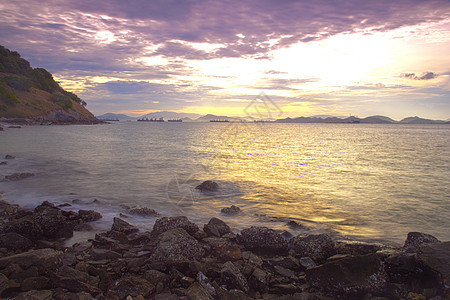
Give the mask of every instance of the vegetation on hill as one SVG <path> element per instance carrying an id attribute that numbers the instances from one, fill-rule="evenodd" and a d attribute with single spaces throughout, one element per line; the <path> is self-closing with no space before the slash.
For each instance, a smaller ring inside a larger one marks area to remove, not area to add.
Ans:
<path id="1" fill-rule="evenodd" d="M 42 68 L 32 68 L 29 62 L 21 57 L 16 51 L 11 51 L 0 45 L 0 117 L 13 118 L 32 118 L 49 115 L 50 113 L 61 110 L 73 114 L 80 115 L 83 120 L 95 120 L 92 114 L 85 108 L 86 102 L 82 100 L 72 92 L 66 91 L 55 81 L 51 73 Z"/>

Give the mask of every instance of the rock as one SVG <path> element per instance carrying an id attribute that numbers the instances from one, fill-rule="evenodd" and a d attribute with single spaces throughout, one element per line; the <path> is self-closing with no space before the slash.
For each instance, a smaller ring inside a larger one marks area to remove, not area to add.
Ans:
<path id="1" fill-rule="evenodd" d="M 27 269 L 31 267 L 31 266 L 35 266 L 43 270 L 53 270 L 62 264 L 63 253 L 60 251 L 56 251 L 52 249 L 44 248 L 46 249 L 32 250 L 26 252 L 10 256 L 0 258 L 0 269 L 4 269 L 11 264 L 16 264 L 23 269 Z"/>
<path id="2" fill-rule="evenodd" d="M 209 224 L 205 224 L 203 230 L 209 235 L 213 235 L 219 237 L 231 232 L 230 228 L 226 223 L 221 220 L 217 218 L 213 218 L 207 223 Z"/>
<path id="3" fill-rule="evenodd" d="M 314 261 L 309 257 L 301 257 L 299 260 L 300 265 L 304 268 L 307 269 L 311 268 L 316 267 L 316 265 Z"/>
<path id="4" fill-rule="evenodd" d="M 24 279 L 21 283 L 21 287 L 20 287 L 22 291 L 39 290 L 47 289 L 51 287 L 49 279 L 45 277 L 41 276 L 37 277 L 31 277 Z"/>
<path id="5" fill-rule="evenodd" d="M 222 209 L 221 212 L 222 213 L 226 215 L 235 215 L 240 213 L 241 211 L 239 207 L 232 205 L 231 207 L 227 207 Z"/>
<path id="6" fill-rule="evenodd" d="M 263 293 L 267 292 L 268 288 L 268 284 L 270 275 L 266 272 L 263 270 L 259 268 L 255 268 L 249 278 L 249 284 L 251 288 L 259 292 Z"/>
<path id="7" fill-rule="evenodd" d="M 79 210 L 78 213 L 79 217 L 84 221 L 82 222 L 89 222 L 96 221 L 102 218 L 102 215 L 99 213 L 95 211 L 91 210 Z"/>
<path id="8" fill-rule="evenodd" d="M 213 181 L 208 180 L 206 181 L 205 181 L 199 185 L 194 188 L 202 192 L 213 192 L 217 191 L 219 187 L 217 183 Z"/>
<path id="9" fill-rule="evenodd" d="M 450 295 L 450 243 L 448 240 L 447 242 L 437 243 L 422 244 L 419 248 L 418 254 L 418 258 L 420 262 L 427 267 L 436 272 L 440 275 L 440 285 L 445 291 L 447 295 Z"/>
<path id="10" fill-rule="evenodd" d="M 355 256 L 359 255 L 363 255 L 372 253 L 376 253 L 377 251 L 382 250 L 382 246 L 380 245 L 375 244 L 371 244 L 360 242 L 340 241 L 336 243 L 336 252 L 340 254 L 346 254 Z"/>
<path id="11" fill-rule="evenodd" d="M 249 287 L 248 283 L 246 279 L 239 269 L 239 268 L 235 266 L 232 262 L 229 261 L 224 264 L 222 269 L 221 272 L 221 284 L 222 284 L 226 285 L 228 289 L 238 289 L 247 293 L 249 291 Z"/>
<path id="12" fill-rule="evenodd" d="M 176 228 L 162 233 L 158 236 L 157 245 L 151 258 L 157 261 L 165 262 L 169 259 L 171 255 L 180 255 L 189 260 L 199 260 L 204 256 L 205 252 L 203 248 L 195 238 L 190 235 L 182 228 Z"/>
<path id="13" fill-rule="evenodd" d="M 306 230 L 307 228 L 307 227 L 293 220 L 289 221 L 285 224 L 288 226 L 292 229 L 297 230 Z"/>
<path id="14" fill-rule="evenodd" d="M 0 273 L 0 296 L 3 292 L 3 291 L 9 288 L 9 281 L 8 279 L 4 274 Z"/>
<path id="15" fill-rule="evenodd" d="M 295 237 L 290 240 L 290 248 L 295 251 L 296 256 L 301 257 L 309 257 L 315 261 L 319 263 L 325 261 L 329 257 L 336 254 L 335 244 L 331 237 L 326 234 L 320 234 L 318 235 L 311 235 L 304 237 L 299 235 Z"/>
<path id="16" fill-rule="evenodd" d="M 170 276 L 162 272 L 155 270 L 149 270 L 145 272 L 143 277 L 148 281 L 155 286 L 159 285 L 158 284 L 158 283 L 162 283 L 163 285 L 167 285 L 170 281 Z"/>
<path id="17" fill-rule="evenodd" d="M 8 128 L 17 129 L 23 128 L 21 126 L 17 125 L 11 125 L 9 126 L 8 127 Z"/>
<path id="18" fill-rule="evenodd" d="M 22 252 L 30 249 L 33 245 L 32 241 L 29 239 L 15 232 L 10 232 L 6 233 L 0 234 L 0 247 L 3 247 L 14 251 L 18 250 L 22 251 Z"/>
<path id="19" fill-rule="evenodd" d="M 153 209 L 145 207 L 140 207 L 142 208 L 134 208 L 129 210 L 129 214 L 141 216 L 150 217 L 156 217 L 160 215 Z"/>
<path id="20" fill-rule="evenodd" d="M 386 271 L 390 278 L 390 282 L 397 283 L 405 283 L 410 282 L 414 278 L 418 277 L 422 271 L 419 268 L 419 266 L 416 260 L 415 254 L 405 253 L 399 253 L 391 256 L 385 259 L 385 267 Z"/>
<path id="21" fill-rule="evenodd" d="M 425 233 L 415 232 L 409 232 L 403 248 L 407 252 L 416 252 L 422 244 L 426 244 L 439 243 L 440 241 L 435 237 L 431 235 Z"/>
<path id="22" fill-rule="evenodd" d="M 108 295 L 115 295 L 120 299 L 124 299 L 128 296 L 135 297 L 141 295 L 146 298 L 155 290 L 155 286 L 146 280 L 140 277 L 136 276 L 124 276 L 116 281 L 110 286 L 107 298 L 109 298 Z"/>
<path id="23" fill-rule="evenodd" d="M 45 201 L 34 209 L 33 219 L 38 223 L 41 228 L 43 232 L 43 236 L 47 238 L 53 239 L 64 238 L 68 238 L 73 236 L 74 227 L 78 222 L 69 220 L 66 216 L 64 216 L 62 211 L 49 202 Z"/>
<path id="24" fill-rule="evenodd" d="M 368 293 L 380 293 L 385 289 L 387 281 L 387 276 L 384 271 L 382 263 L 375 253 L 366 255 L 347 258 L 327 263 L 317 267 L 305 270 L 307 279 L 311 286 L 318 289 L 330 293 L 334 296 L 361 297 Z"/>
<path id="25" fill-rule="evenodd" d="M 183 228 L 188 234 L 193 235 L 199 230 L 198 226 L 194 223 L 190 222 L 187 217 L 183 216 L 179 216 L 175 217 L 164 217 L 156 220 L 151 234 L 158 235 L 169 230 L 171 230 L 177 228 Z"/>
<path id="26" fill-rule="evenodd" d="M 242 256 L 245 262 L 253 266 L 260 267 L 262 266 L 263 262 L 261 258 L 250 251 L 246 251 L 242 253 Z"/>
<path id="27" fill-rule="evenodd" d="M 5 159 L 15 159 L 15 157 L 11 155 L 7 154 L 4 158 Z"/>
<path id="28" fill-rule="evenodd" d="M 3 180 L 1 181 L 17 181 L 28 178 L 34 176 L 34 173 L 13 173 L 13 174 L 5 176 Z"/>
<path id="29" fill-rule="evenodd" d="M 32 216 L 26 216 L 19 219 L 15 219 L 5 224 L 3 230 L 6 233 L 13 232 L 25 237 L 33 241 L 35 241 L 41 238 L 43 234 L 43 231 L 40 225 L 36 221 Z"/>
<path id="30" fill-rule="evenodd" d="M 63 266 L 57 270 L 56 274 L 61 277 L 66 277 L 71 278 L 90 285 L 94 287 L 97 287 L 99 283 L 99 278 L 97 277 L 90 276 L 90 275 L 86 273 L 69 267 L 65 265 Z"/>
<path id="31" fill-rule="evenodd" d="M 189 299 L 202 300 L 212 300 L 213 298 L 206 288 L 205 290 L 205 288 L 202 285 L 197 282 L 195 282 L 187 289 L 186 294 L 189 298 Z"/>
<path id="32" fill-rule="evenodd" d="M 53 292 L 50 290 L 33 290 L 24 293 L 20 293 L 17 297 L 14 298 L 17 300 L 49 300 L 53 299 Z"/>
<path id="33" fill-rule="evenodd" d="M 3 162 L 0 162 L 0 165 L 5 165 L 9 164 L 5 161 L 1 161 Z"/>
<path id="34" fill-rule="evenodd" d="M 283 267 L 276 265 L 274 268 L 275 272 L 284 277 L 287 277 L 293 279 L 295 278 L 295 273 L 293 271 Z"/>
<path id="35" fill-rule="evenodd" d="M 288 244 L 286 240 L 278 233 L 273 230 L 266 227 L 258 227 L 252 226 L 251 228 L 243 229 L 237 237 L 238 243 L 244 245 L 245 249 L 253 251 L 259 253 L 267 253 L 280 254 L 287 253 L 288 249 Z"/>
<path id="36" fill-rule="evenodd" d="M 117 231 L 127 234 L 127 235 L 138 231 L 139 230 L 137 227 L 130 223 L 122 219 L 116 217 L 115 216 L 113 220 L 113 224 L 110 230 Z"/>
<path id="37" fill-rule="evenodd" d="M 0 131 L 4 131 L 4 128 L 0 126 Z"/>
<path id="38" fill-rule="evenodd" d="M 81 281 L 74 278 L 66 277 L 59 277 L 53 284 L 60 288 L 65 289 L 73 293 L 86 292 L 92 295 L 96 295 L 102 291 L 100 289 L 96 287 Z"/>

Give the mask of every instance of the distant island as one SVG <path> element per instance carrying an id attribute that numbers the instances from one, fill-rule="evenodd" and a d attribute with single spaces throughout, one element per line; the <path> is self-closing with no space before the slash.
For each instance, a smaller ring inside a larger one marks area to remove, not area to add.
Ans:
<path id="1" fill-rule="evenodd" d="M 446 120 L 434 120 L 421 118 L 417 116 L 405 118 L 399 121 L 394 120 L 386 116 L 376 115 L 363 118 L 359 118 L 354 116 L 346 117 L 341 117 L 326 115 L 322 115 L 307 117 L 303 117 L 263 120 L 254 120 L 246 118 L 208 114 L 203 116 L 196 114 L 181 113 L 166 111 L 159 112 L 154 112 L 135 118 L 122 114 L 107 113 L 96 117 L 99 119 L 111 121 L 112 120 L 133 120 L 158 119 L 162 118 L 171 121 L 176 120 L 179 122 L 231 122 L 284 123 L 337 123 L 360 124 L 450 124 L 450 119 Z M 188 117 L 189 114 L 192 118 Z"/>
<path id="2" fill-rule="evenodd" d="M 42 68 L 32 68 L 29 62 L 21 57 L 19 53 L 12 51 L 0 45 L 0 118 L 4 121 L 13 121 L 17 123 L 55 123 L 59 124 L 74 123 L 98 123 L 100 122 L 90 111 L 85 108 L 86 102 L 73 93 L 65 90 L 54 80 L 52 74 Z"/>

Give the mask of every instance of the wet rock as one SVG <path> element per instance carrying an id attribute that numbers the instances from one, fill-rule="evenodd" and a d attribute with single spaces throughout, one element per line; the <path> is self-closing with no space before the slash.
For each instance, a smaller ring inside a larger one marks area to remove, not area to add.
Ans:
<path id="1" fill-rule="evenodd" d="M 222 213 L 226 215 L 235 215 L 240 213 L 241 211 L 242 210 L 238 207 L 233 205 L 231 207 L 227 207 L 222 209 L 221 212 Z"/>
<path id="2" fill-rule="evenodd" d="M 450 295 L 450 242 L 441 242 L 443 243 L 438 243 L 422 244 L 419 248 L 418 254 L 418 258 L 422 264 L 434 271 L 438 273 L 440 278 L 440 285 L 445 291 L 447 295 Z"/>
<path id="3" fill-rule="evenodd" d="M 288 226 L 292 229 L 297 230 L 304 230 L 308 229 L 307 227 L 293 220 L 289 221 L 285 224 Z"/>
<path id="4" fill-rule="evenodd" d="M 189 260 L 199 260 L 205 253 L 203 248 L 195 238 L 190 235 L 182 228 L 176 228 L 162 233 L 158 236 L 157 245 L 152 256 L 152 259 L 157 261 L 166 262 L 171 255 L 180 255 L 184 257 Z"/>
<path id="5" fill-rule="evenodd" d="M 14 255 L 0 258 L 0 269 L 4 269 L 11 264 L 16 264 L 23 269 L 27 269 L 32 266 L 36 266 L 40 269 L 47 270 L 53 270 L 62 264 L 63 253 L 60 251 L 54 251 L 56 250 L 45 248 L 47 249 L 30 250 L 30 251 Z"/>
<path id="6" fill-rule="evenodd" d="M 335 244 L 331 237 L 326 234 L 321 234 L 317 235 L 310 235 L 305 237 L 301 236 L 296 236 L 290 240 L 290 247 L 295 253 L 297 257 L 309 257 L 315 261 L 319 263 L 325 261 L 329 257 L 336 254 Z"/>
<path id="7" fill-rule="evenodd" d="M 21 287 L 20 287 L 22 291 L 39 290 L 47 289 L 51 287 L 50 281 L 48 278 L 41 276 L 37 277 L 31 277 L 24 279 L 21 283 Z"/>
<path id="8" fill-rule="evenodd" d="M 5 165 L 9 164 L 5 161 L 1 161 L 3 162 L 0 162 L 0 165 Z"/>
<path id="9" fill-rule="evenodd" d="M 6 233 L 0 234 L 0 247 L 3 247 L 14 251 L 19 250 L 23 252 L 32 248 L 33 244 L 31 240 L 17 233 L 13 232 L 10 232 Z"/>
<path id="10" fill-rule="evenodd" d="M 115 295 L 120 299 L 124 299 L 128 297 L 126 296 L 136 297 L 140 295 L 146 298 L 155 290 L 155 286 L 146 280 L 140 277 L 136 276 L 124 276 L 113 283 L 109 290 L 108 295 Z"/>
<path id="11" fill-rule="evenodd" d="M 160 215 L 153 209 L 145 207 L 141 207 L 139 208 L 133 208 L 129 210 L 129 214 L 134 215 L 142 216 L 147 217 L 156 217 Z"/>
<path id="12" fill-rule="evenodd" d="M 26 216 L 19 219 L 15 219 L 9 222 L 4 225 L 3 232 L 8 233 L 14 232 L 31 240 L 35 241 L 43 236 L 43 231 L 40 225 L 36 221 L 32 216 Z"/>
<path id="13" fill-rule="evenodd" d="M 267 263 L 272 266 L 278 266 L 292 270 L 298 270 L 302 269 L 301 267 L 298 259 L 294 257 L 290 256 L 280 256 L 282 257 L 277 257 L 267 260 Z"/>
<path id="14" fill-rule="evenodd" d="M 217 218 L 213 218 L 207 223 L 209 224 L 205 224 L 203 230 L 209 235 L 213 235 L 219 237 L 231 232 L 230 228 L 226 223 L 221 220 Z"/>
<path id="15" fill-rule="evenodd" d="M 122 219 L 115 217 L 113 219 L 113 224 L 111 228 L 111 230 L 121 232 L 128 235 L 129 234 L 136 232 L 139 230 L 137 227 L 130 223 Z"/>
<path id="16" fill-rule="evenodd" d="M 403 253 L 399 253 L 391 256 L 385 259 L 385 267 L 386 271 L 389 276 L 391 282 L 396 283 L 405 283 L 409 282 L 414 278 L 418 277 L 422 271 L 419 267 L 416 258 L 415 254 Z"/>
<path id="17" fill-rule="evenodd" d="M 421 245 L 426 244 L 439 243 L 440 241 L 435 237 L 429 234 L 417 232 L 412 232 L 408 233 L 407 238 L 404 245 L 404 250 L 407 252 L 416 252 L 419 248 Z"/>
<path id="18" fill-rule="evenodd" d="M 31 177 L 35 175 L 34 173 L 30 173 L 24 172 L 26 173 L 14 173 L 10 175 L 5 176 L 3 180 L 1 181 L 17 181 Z"/>
<path id="19" fill-rule="evenodd" d="M 288 252 L 288 244 L 286 240 L 278 233 L 273 230 L 266 227 L 258 227 L 252 226 L 251 228 L 243 229 L 237 237 L 238 243 L 244 245 L 245 249 L 253 251 L 256 253 L 267 253 L 282 254 Z"/>
<path id="20" fill-rule="evenodd" d="M 91 210 L 79 210 L 78 213 L 79 217 L 84 221 L 82 222 L 91 222 L 96 221 L 102 218 L 102 215 L 98 212 Z"/>
<path id="21" fill-rule="evenodd" d="M 387 282 L 387 276 L 383 269 L 383 265 L 375 253 L 361 256 L 351 257 L 327 263 L 317 267 L 305 270 L 308 281 L 312 287 L 328 292 L 335 296 L 339 296 L 346 295 L 346 297 L 361 297 L 368 293 L 381 293 L 385 289 Z"/>
<path id="22" fill-rule="evenodd" d="M 75 225 L 79 223 L 78 221 L 73 221 L 64 216 L 62 211 L 49 202 L 45 201 L 34 209 L 33 219 L 38 223 L 41 228 L 43 232 L 43 236 L 50 239 L 67 238 L 72 237 Z"/>
<path id="23" fill-rule="evenodd" d="M 64 277 L 68 277 L 79 281 L 88 284 L 92 286 L 97 287 L 99 283 L 99 279 L 100 278 L 91 276 L 87 273 L 69 267 L 65 265 L 58 269 L 57 274 L 59 276 Z"/>
<path id="24" fill-rule="evenodd" d="M 205 288 L 202 285 L 197 282 L 195 282 L 187 289 L 186 294 L 189 298 L 189 299 L 208 300 L 212 300 L 213 298 L 206 288 L 205 290 Z"/>
<path id="25" fill-rule="evenodd" d="M 7 154 L 4 158 L 5 159 L 10 159 L 8 160 L 12 159 L 15 159 L 15 157 L 11 155 Z"/>
<path id="26" fill-rule="evenodd" d="M 212 254 L 221 262 L 230 261 L 235 261 L 241 259 L 242 257 L 241 249 L 235 244 L 226 239 L 213 237 L 208 238 L 204 238 L 203 241 L 210 245 Z"/>
<path id="27" fill-rule="evenodd" d="M 247 292 L 249 291 L 249 287 L 248 283 L 246 279 L 239 269 L 239 268 L 235 266 L 232 262 L 226 262 L 223 266 L 223 267 L 221 271 L 221 283 L 227 286 L 228 289 L 238 289 L 242 291 Z"/>
<path id="28" fill-rule="evenodd" d="M 382 250 L 382 246 L 377 244 L 371 244 L 360 242 L 344 241 L 340 241 L 336 243 L 336 252 L 340 254 L 346 254 L 355 256 L 359 255 L 363 255 L 372 253 L 376 253 L 377 251 Z"/>
<path id="29" fill-rule="evenodd" d="M 300 265 L 304 268 L 307 269 L 311 268 L 316 267 L 316 265 L 314 261 L 309 257 L 301 257 L 299 260 Z"/>
<path id="30" fill-rule="evenodd" d="M 194 188 L 202 192 L 214 192 L 218 190 L 219 189 L 219 185 L 216 182 L 208 180 L 206 181 L 205 181 L 199 185 Z"/>
<path id="31" fill-rule="evenodd" d="M 190 222 L 187 217 L 183 216 L 178 216 L 176 217 L 164 217 L 157 220 L 156 221 L 153 228 L 152 234 L 157 235 L 158 235 L 169 230 L 171 230 L 177 228 L 183 228 L 188 234 L 193 235 L 199 230 L 198 226 L 194 223 Z"/>
<path id="32" fill-rule="evenodd" d="M 24 293 L 20 293 L 17 297 L 14 298 L 17 300 L 49 300 L 53 299 L 53 292 L 50 290 L 33 290 Z"/>

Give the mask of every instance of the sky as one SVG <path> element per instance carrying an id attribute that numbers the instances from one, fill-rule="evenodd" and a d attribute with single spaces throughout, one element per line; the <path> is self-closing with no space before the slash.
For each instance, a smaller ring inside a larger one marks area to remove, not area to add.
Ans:
<path id="1" fill-rule="evenodd" d="M 438 119 L 450 119 L 450 0 L 379 0 L 375 1 L 331 0 L 208 0 L 76 0 L 9 0 L 0 2 L 0 44 L 11 50 L 17 51 L 35 67 L 46 68 L 65 89 L 74 92 L 89 104 L 87 108 L 97 115 L 108 112 L 123 113 L 134 116 L 161 110 L 191 113 L 242 116 L 249 115 L 248 107 L 255 103 L 270 110 L 273 117 L 292 117 L 318 115 L 360 116 L 385 115 L 398 120 L 410 116 Z"/>

